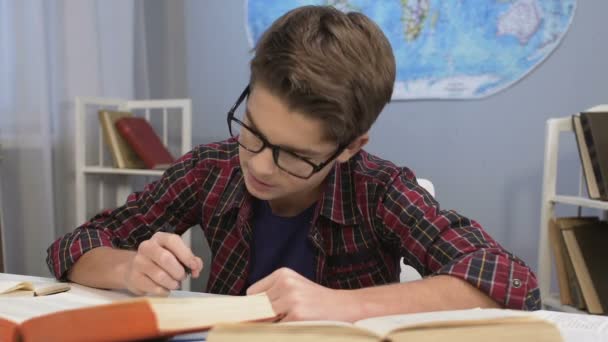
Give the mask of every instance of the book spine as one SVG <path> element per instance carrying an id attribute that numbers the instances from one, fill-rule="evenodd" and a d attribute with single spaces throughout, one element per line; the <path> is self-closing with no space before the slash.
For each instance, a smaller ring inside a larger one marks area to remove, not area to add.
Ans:
<path id="1" fill-rule="evenodd" d="M 594 172 L 593 171 L 589 155 L 587 150 L 587 146 L 582 127 L 581 122 L 580 115 L 572 115 L 572 124 L 575 135 L 575 139 L 576 141 L 585 181 L 587 192 L 590 198 L 595 199 L 599 198 L 599 192 Z"/>
<path id="2" fill-rule="evenodd" d="M 559 289 L 560 298 L 561 304 L 568 305 L 572 305 L 573 303 L 570 287 L 568 283 L 568 279 L 565 261 L 563 257 L 563 253 L 562 249 L 563 241 L 560 240 L 561 232 L 555 219 L 550 219 L 549 221 L 548 234 L 550 243 L 554 257 Z"/>
<path id="3" fill-rule="evenodd" d="M 116 136 L 112 132 L 112 121 L 109 114 L 106 112 L 100 112 L 99 116 L 101 122 L 102 130 L 106 144 L 110 148 L 113 158 L 114 166 L 118 168 L 125 168 L 126 164 L 121 152 L 119 149 L 119 143 Z"/>
<path id="4" fill-rule="evenodd" d="M 570 258 L 572 261 L 575 273 L 582 292 L 585 303 L 590 314 L 603 314 L 603 309 L 600 303 L 599 297 L 594 285 L 582 252 L 573 229 L 563 229 L 562 233 Z"/>
<path id="5" fill-rule="evenodd" d="M 608 189 L 606 189 L 605 183 L 606 183 L 602 176 L 598 153 L 593 137 L 589 121 L 586 115 L 581 115 L 580 120 L 584 135 L 592 167 L 598 186 L 599 194 L 599 198 L 602 200 L 608 200 Z"/>

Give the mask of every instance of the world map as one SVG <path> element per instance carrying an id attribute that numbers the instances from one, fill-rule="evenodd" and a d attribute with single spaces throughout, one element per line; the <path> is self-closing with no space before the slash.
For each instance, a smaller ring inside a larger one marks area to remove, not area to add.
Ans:
<path id="1" fill-rule="evenodd" d="M 246 0 L 246 25 L 249 42 L 252 47 L 274 20 L 291 9 L 305 5 L 331 5 L 345 12 L 356 11 L 364 13 L 379 25 L 391 43 L 397 64 L 397 71 L 393 99 L 463 99 L 482 98 L 496 93 L 518 82 L 550 55 L 559 44 L 572 22 L 576 7 L 576 0 L 395 0 Z"/>

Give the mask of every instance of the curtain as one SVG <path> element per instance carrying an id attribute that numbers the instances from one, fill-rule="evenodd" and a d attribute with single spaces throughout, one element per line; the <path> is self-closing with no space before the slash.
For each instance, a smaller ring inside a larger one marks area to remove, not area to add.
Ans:
<path id="1" fill-rule="evenodd" d="M 142 1 L 104 0 L 55 1 L 35 0 L 0 0 L 0 143 L 3 158 L 0 162 L 0 201 L 3 224 L 5 259 L 5 272 L 49 276 L 45 261 L 46 249 L 55 238 L 75 228 L 74 197 L 74 96 L 98 96 L 131 99 L 136 94 L 142 97 L 147 95 L 146 87 L 145 29 L 143 21 L 143 5 Z"/>

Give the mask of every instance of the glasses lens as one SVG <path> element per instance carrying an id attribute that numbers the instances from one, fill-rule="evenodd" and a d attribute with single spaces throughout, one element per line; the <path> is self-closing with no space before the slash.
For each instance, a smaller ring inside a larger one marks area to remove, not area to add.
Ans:
<path id="1" fill-rule="evenodd" d="M 230 133 L 232 137 L 237 137 L 239 136 L 242 129 L 242 125 L 239 124 L 235 119 L 231 119 L 229 122 L 230 127 Z"/>
<path id="2" fill-rule="evenodd" d="M 246 127 L 236 120 L 231 120 L 230 124 L 230 128 L 232 136 L 238 138 L 238 143 L 246 149 L 252 152 L 259 152 L 263 147 L 263 141 L 259 137 Z"/>
<path id="3" fill-rule="evenodd" d="M 282 169 L 292 174 L 299 177 L 305 178 L 311 175 L 314 171 L 314 167 L 310 164 L 298 157 L 290 153 L 280 150 L 279 151 L 277 161 L 277 165 Z"/>

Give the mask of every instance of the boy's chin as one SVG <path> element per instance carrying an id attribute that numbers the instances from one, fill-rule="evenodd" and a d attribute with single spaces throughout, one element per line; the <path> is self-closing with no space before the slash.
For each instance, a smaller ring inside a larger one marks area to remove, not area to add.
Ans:
<path id="1" fill-rule="evenodd" d="M 262 200 L 266 200 L 266 201 L 275 199 L 279 197 L 274 191 L 261 191 L 251 186 L 245 182 L 246 188 L 249 193 L 249 194 L 258 199 Z"/>

